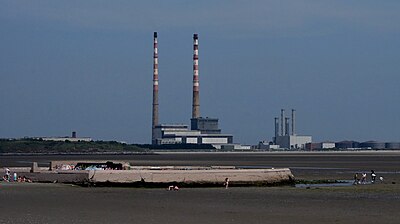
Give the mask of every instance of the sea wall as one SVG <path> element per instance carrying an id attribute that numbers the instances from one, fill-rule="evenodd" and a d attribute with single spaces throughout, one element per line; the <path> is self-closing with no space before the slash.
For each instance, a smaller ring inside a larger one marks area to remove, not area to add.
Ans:
<path id="1" fill-rule="evenodd" d="M 28 169 L 19 170 L 18 175 L 27 177 L 34 182 L 51 182 L 66 183 L 100 185 L 122 185 L 127 184 L 145 186 L 162 186 L 173 183 L 178 183 L 184 185 L 193 185 L 191 186 L 202 185 L 206 186 L 221 185 L 228 177 L 231 186 L 284 184 L 293 183 L 294 178 L 289 168 L 269 169 L 248 169 L 218 168 L 201 169 L 197 167 L 194 169 L 187 167 L 183 169 L 170 168 L 166 169 L 149 169 L 141 167 L 131 167 L 131 170 L 55 170 L 51 171 L 42 169 L 31 173 Z"/>
<path id="2" fill-rule="evenodd" d="M 283 168 L 281 169 L 220 169 L 198 170 L 103 170 L 89 171 L 89 181 L 96 183 L 112 182 L 117 183 L 130 183 L 137 182 L 158 184 L 159 183 L 173 183 L 196 184 L 219 184 L 224 182 L 225 178 L 229 178 L 230 183 L 235 184 L 246 185 L 269 184 L 273 184 L 283 182 L 291 182 L 294 178 L 289 168 Z"/>

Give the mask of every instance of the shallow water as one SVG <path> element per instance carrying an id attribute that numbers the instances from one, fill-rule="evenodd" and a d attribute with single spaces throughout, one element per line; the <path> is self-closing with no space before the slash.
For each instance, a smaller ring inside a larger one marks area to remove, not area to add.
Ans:
<path id="1" fill-rule="evenodd" d="M 320 187 L 337 187 L 352 186 L 354 181 L 352 180 L 338 180 L 338 182 L 336 183 L 327 183 L 309 184 L 296 184 L 295 187 L 298 188 L 303 188 Z M 366 183 L 369 184 L 371 183 Z"/>

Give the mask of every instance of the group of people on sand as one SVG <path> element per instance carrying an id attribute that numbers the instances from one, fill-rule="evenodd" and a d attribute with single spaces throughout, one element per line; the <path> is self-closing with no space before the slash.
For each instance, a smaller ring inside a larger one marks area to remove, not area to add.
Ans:
<path id="1" fill-rule="evenodd" d="M 24 176 L 18 176 L 16 172 L 15 171 L 11 177 L 11 172 L 9 168 L 5 168 L 5 174 L 2 179 L 4 180 L 2 181 L 11 182 L 27 182 L 31 183 L 32 181 L 28 178 Z"/>
<path id="2" fill-rule="evenodd" d="M 363 174 L 355 173 L 354 178 L 354 185 L 361 184 L 366 184 L 367 182 L 367 173 L 365 172 L 361 173 Z M 374 170 L 371 170 L 370 177 L 371 175 L 371 182 L 372 184 L 376 182 L 376 178 L 377 176 Z M 382 183 L 383 181 L 383 177 L 381 176 L 380 175 L 379 179 Z"/>

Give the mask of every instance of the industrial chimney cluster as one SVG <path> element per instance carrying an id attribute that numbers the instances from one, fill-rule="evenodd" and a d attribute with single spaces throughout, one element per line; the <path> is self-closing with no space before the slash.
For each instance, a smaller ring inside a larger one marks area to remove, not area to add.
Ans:
<path id="1" fill-rule="evenodd" d="M 294 109 L 291 110 L 291 118 L 285 116 L 285 109 L 281 109 L 280 118 L 276 117 L 274 119 L 275 132 L 275 136 L 273 140 L 274 145 L 278 148 L 297 149 L 304 149 L 307 143 L 312 143 L 312 136 L 305 136 L 297 135 L 295 130 L 296 126 L 296 110 Z M 291 120 L 291 126 L 289 121 Z"/>
<path id="2" fill-rule="evenodd" d="M 285 117 L 285 109 L 281 109 L 280 122 L 279 124 L 279 118 L 277 117 L 274 118 L 275 122 L 275 138 L 279 136 L 286 136 L 291 135 L 295 136 L 295 116 L 296 110 L 294 109 L 291 110 L 291 132 L 289 135 L 290 130 L 289 129 L 289 122 L 290 118 L 289 117 Z M 279 128 L 280 125 L 280 130 Z"/>
<path id="3" fill-rule="evenodd" d="M 232 144 L 233 140 L 233 136 L 229 134 L 221 134 L 221 131 L 218 126 L 218 118 L 201 117 L 200 114 L 199 67 L 199 45 L 198 34 L 193 34 L 193 87 L 192 92 L 193 96 L 192 101 L 192 111 L 191 126 L 190 131 L 187 125 L 181 124 L 159 124 L 159 100 L 158 102 L 159 91 L 158 48 L 158 36 L 157 32 L 154 32 L 153 41 L 154 41 L 153 48 L 153 88 L 152 121 L 152 144 L 211 144 L 220 149 L 222 145 Z"/>

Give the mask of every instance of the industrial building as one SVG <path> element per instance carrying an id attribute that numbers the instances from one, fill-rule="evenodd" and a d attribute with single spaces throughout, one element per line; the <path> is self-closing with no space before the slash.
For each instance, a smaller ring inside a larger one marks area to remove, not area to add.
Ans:
<path id="1" fill-rule="evenodd" d="M 281 112 L 280 123 L 279 122 L 279 118 L 276 117 L 274 120 L 275 130 L 275 136 L 273 140 L 274 145 L 279 145 L 279 148 L 292 149 L 305 149 L 307 143 L 311 143 L 312 141 L 312 136 L 298 135 L 296 134 L 295 129 L 296 125 L 295 120 L 295 115 L 296 111 L 292 108 L 291 119 L 291 132 L 290 134 L 289 122 L 290 118 L 286 117 L 285 114 L 285 110 L 281 108 Z M 271 147 L 274 148 L 275 146 Z"/>
<path id="2" fill-rule="evenodd" d="M 71 136 L 59 137 L 35 137 L 34 139 L 46 141 L 61 141 L 66 142 L 64 141 L 77 142 L 88 142 L 92 141 L 92 138 L 88 137 L 77 137 L 77 135 L 75 131 L 73 131 Z"/>
<path id="3" fill-rule="evenodd" d="M 335 147 L 338 149 L 355 149 L 360 148 L 360 143 L 355 141 L 354 141 L 344 140 L 346 141 L 337 142 L 335 143 Z"/>
<path id="4" fill-rule="evenodd" d="M 190 130 L 187 125 L 183 124 L 161 124 L 155 126 L 155 144 L 204 144 L 230 144 L 234 141 L 232 135 L 216 134 L 210 134 L 204 133 L 200 130 Z"/>
<path id="5" fill-rule="evenodd" d="M 335 149 L 336 146 L 334 142 L 320 142 L 318 143 L 308 143 L 306 144 L 306 148 L 307 150 L 324 149 Z"/>
<path id="6" fill-rule="evenodd" d="M 383 149 L 385 148 L 385 144 L 384 142 L 370 141 L 366 141 L 368 142 L 364 142 L 360 143 L 360 148 L 365 148 L 369 149 L 367 148 L 374 149 Z"/>
<path id="7" fill-rule="evenodd" d="M 396 149 L 400 149 L 400 142 L 389 142 L 383 143 L 385 142 L 372 141 L 360 142 L 362 143 L 355 141 L 343 141 L 339 142 L 335 142 L 335 147 L 338 149 L 354 150 L 371 149 L 377 150 L 380 149 L 386 149 L 391 150 Z"/>
<path id="8" fill-rule="evenodd" d="M 228 145 L 233 143 L 233 136 L 229 134 L 221 134 L 221 130 L 218 123 L 220 121 L 216 118 L 202 117 L 200 115 L 200 102 L 199 97 L 200 93 L 199 84 L 199 60 L 198 49 L 199 45 L 198 38 L 198 34 L 193 34 L 193 85 L 192 112 L 191 125 L 190 129 L 186 124 L 159 124 L 159 104 L 158 100 L 159 90 L 158 51 L 158 37 L 157 32 L 154 32 L 153 57 L 153 82 L 152 127 L 152 144 L 160 145 L 161 144 L 212 144 L 217 148 L 221 148 L 221 145 L 228 144 Z"/>

